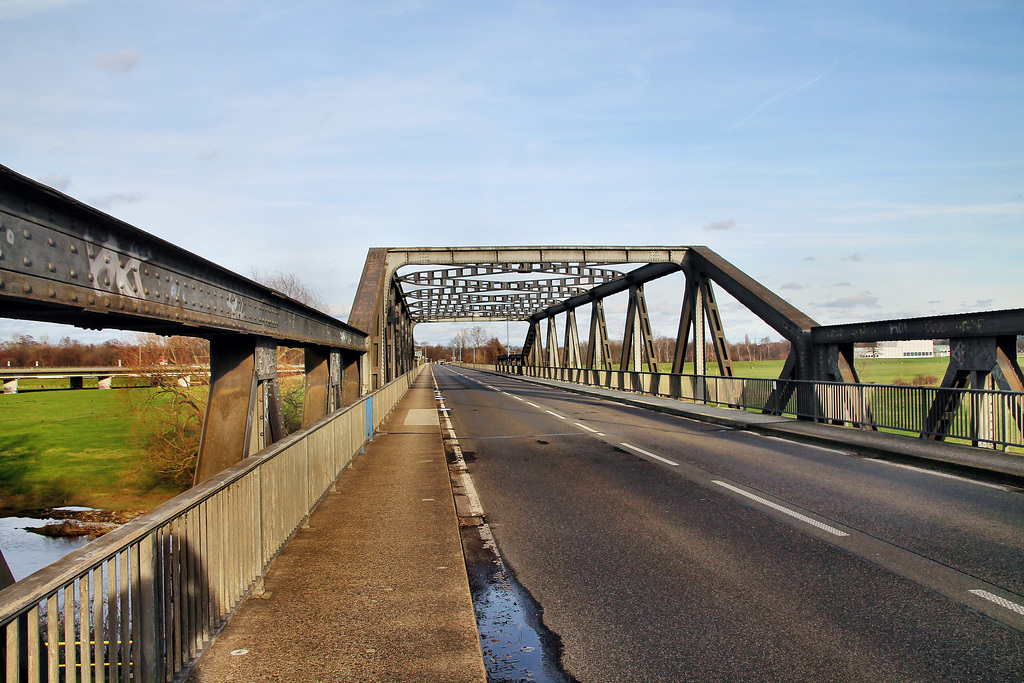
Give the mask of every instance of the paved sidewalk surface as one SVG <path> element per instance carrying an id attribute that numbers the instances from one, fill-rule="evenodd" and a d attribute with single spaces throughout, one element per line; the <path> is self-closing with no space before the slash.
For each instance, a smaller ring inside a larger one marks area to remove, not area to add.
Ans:
<path id="1" fill-rule="evenodd" d="M 431 375 L 426 369 L 382 426 L 381 430 L 337 481 L 337 493 L 329 493 L 310 517 L 310 529 L 301 529 L 270 568 L 265 580 L 266 598 L 251 598 L 243 604 L 189 679 L 194 682 L 235 681 L 336 681 L 483 682 L 486 678 L 461 545 L 448 468 L 440 437 Z"/>
<path id="2" fill-rule="evenodd" d="M 898 460 L 928 462 L 942 466 L 967 469 L 1020 482 L 1024 481 L 1024 456 L 996 450 L 977 448 L 883 432 L 859 429 L 701 404 L 628 392 L 484 370 L 493 374 L 560 388 L 572 392 L 733 428 L 748 430 L 835 448 Z"/>

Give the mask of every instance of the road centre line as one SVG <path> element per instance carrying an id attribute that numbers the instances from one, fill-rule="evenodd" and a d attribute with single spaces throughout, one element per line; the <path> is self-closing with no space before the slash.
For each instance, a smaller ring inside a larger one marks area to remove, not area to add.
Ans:
<path id="1" fill-rule="evenodd" d="M 558 418 L 561 419 L 565 420 L 567 418 L 554 412 L 549 410 L 545 410 L 545 412 Z"/>
<path id="2" fill-rule="evenodd" d="M 723 487 L 732 491 L 799 520 L 837 536 L 849 536 L 849 534 L 790 509 L 780 505 L 727 483 L 719 480 L 713 480 L 712 483 Z"/>
<path id="3" fill-rule="evenodd" d="M 540 409 L 542 409 L 542 407 L 541 406 L 531 402 L 527 401 L 527 404 L 533 407 Z"/>
<path id="4" fill-rule="evenodd" d="M 967 591 L 1002 607 L 1022 615 L 1024 615 L 1024 606 L 1018 604 L 993 594 L 987 591 L 979 589 L 974 589 Z"/>
<path id="5" fill-rule="evenodd" d="M 584 424 L 577 422 L 576 421 L 575 425 L 579 427 L 588 431 L 596 434 L 598 431 Z"/>
<path id="6" fill-rule="evenodd" d="M 679 466 L 679 463 L 668 459 L 632 445 L 621 441 L 620 445 L 629 449 L 673 466 Z"/>

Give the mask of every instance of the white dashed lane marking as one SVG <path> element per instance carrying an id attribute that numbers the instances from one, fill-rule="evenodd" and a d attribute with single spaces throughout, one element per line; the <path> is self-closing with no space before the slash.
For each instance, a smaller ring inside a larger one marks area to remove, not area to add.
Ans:
<path id="1" fill-rule="evenodd" d="M 625 448 L 629 449 L 672 466 L 679 466 L 679 463 L 668 459 L 645 450 L 624 442 L 619 444 Z"/>
<path id="2" fill-rule="evenodd" d="M 840 530 L 825 524 L 807 516 L 763 498 L 720 480 L 712 480 L 714 484 L 721 486 L 738 494 L 762 504 L 834 535 L 844 537 L 850 535 Z"/>

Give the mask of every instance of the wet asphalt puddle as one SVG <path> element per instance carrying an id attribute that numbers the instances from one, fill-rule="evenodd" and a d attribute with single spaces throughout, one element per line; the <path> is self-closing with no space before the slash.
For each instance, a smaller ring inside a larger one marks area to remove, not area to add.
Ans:
<path id="1" fill-rule="evenodd" d="M 434 382 L 435 396 L 460 526 L 460 533 L 487 677 L 490 683 L 577 683 L 560 668 L 561 644 L 559 637 L 544 627 L 541 607 L 523 586 L 519 584 L 501 556 L 476 494 L 456 435 L 447 414 L 443 396 Z"/>
<path id="2" fill-rule="evenodd" d="M 514 682 L 527 681 L 551 683 L 574 683 L 574 679 L 563 672 L 560 666 L 561 643 L 557 636 L 544 627 L 541 608 L 532 597 L 515 579 L 502 560 L 487 525 L 462 528 L 462 539 L 470 586 L 487 675 L 490 682 Z"/>

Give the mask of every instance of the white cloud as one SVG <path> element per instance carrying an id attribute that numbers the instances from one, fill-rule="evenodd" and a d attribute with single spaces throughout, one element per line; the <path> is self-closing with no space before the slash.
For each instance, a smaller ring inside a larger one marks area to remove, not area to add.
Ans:
<path id="1" fill-rule="evenodd" d="M 828 302 L 820 303 L 816 305 L 826 308 L 850 309 L 855 308 L 878 308 L 878 297 L 872 295 L 868 292 L 863 292 L 857 295 L 845 297 Z"/>
<path id="2" fill-rule="evenodd" d="M 709 223 L 703 226 L 703 230 L 718 231 L 730 230 L 736 227 L 737 221 L 734 219 L 727 219 Z"/>
<path id="3" fill-rule="evenodd" d="M 96 57 L 95 62 L 97 66 L 111 74 L 126 74 L 135 69 L 139 63 L 139 55 L 137 51 L 130 49 L 123 49 L 114 53 L 106 54 L 102 54 Z"/>
<path id="4" fill-rule="evenodd" d="M 65 6 L 79 3 L 84 0 L 0 0 L 0 20 L 6 19 L 17 18 L 45 12 Z"/>

